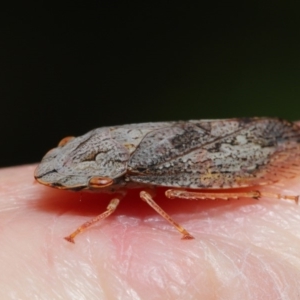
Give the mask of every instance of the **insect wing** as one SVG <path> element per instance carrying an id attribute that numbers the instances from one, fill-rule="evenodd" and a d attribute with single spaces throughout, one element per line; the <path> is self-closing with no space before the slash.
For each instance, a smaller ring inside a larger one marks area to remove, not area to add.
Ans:
<path id="1" fill-rule="evenodd" d="M 170 187 L 205 188 L 225 188 L 247 186 L 257 184 L 267 184 L 276 180 L 286 174 L 285 170 L 288 163 L 299 164 L 299 151 L 300 129 L 291 123 L 274 119 L 253 119 L 238 119 L 226 120 L 178 122 L 169 128 L 154 130 L 146 135 L 129 161 L 129 168 L 132 174 L 130 177 L 132 181 Z M 281 163 L 282 169 L 274 175 L 273 169 L 280 167 Z"/>

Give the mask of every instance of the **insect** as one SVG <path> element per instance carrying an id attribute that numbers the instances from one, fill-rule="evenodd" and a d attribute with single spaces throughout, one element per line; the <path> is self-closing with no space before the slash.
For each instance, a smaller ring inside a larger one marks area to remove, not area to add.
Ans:
<path id="1" fill-rule="evenodd" d="M 113 193 L 131 188 L 141 188 L 140 197 L 169 222 L 181 233 L 184 240 L 194 238 L 189 232 L 171 218 L 154 200 L 148 187 L 167 187 L 165 194 L 167 198 L 178 198 L 194 200 L 219 198 L 224 199 L 246 197 L 258 199 L 262 195 L 258 188 L 264 185 L 271 185 L 282 179 L 295 177 L 300 171 L 300 127 L 293 123 L 275 118 L 236 118 L 238 119 L 200 120 L 169 122 L 146 123 L 97 128 L 81 136 L 64 138 L 57 147 L 48 152 L 36 169 L 34 175 L 37 181 L 47 186 L 75 191 L 87 189 Z M 112 214 L 118 205 L 122 197 L 113 197 L 105 212 L 82 225 L 65 239 L 74 243 L 74 237 L 88 227 Z M 276 195 L 280 198 L 298 200 L 298 196 L 288 196 Z"/>

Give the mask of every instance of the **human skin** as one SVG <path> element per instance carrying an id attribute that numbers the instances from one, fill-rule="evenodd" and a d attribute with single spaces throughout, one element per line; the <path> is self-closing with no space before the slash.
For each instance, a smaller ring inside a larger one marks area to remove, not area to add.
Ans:
<path id="1" fill-rule="evenodd" d="M 179 223 L 185 227 L 196 239 L 191 240 L 181 240 L 180 235 L 174 228 L 140 199 L 138 191 L 132 190 L 121 202 L 114 214 L 77 236 L 73 245 L 62 238 L 75 230 L 79 225 L 104 211 L 111 197 L 100 193 L 78 192 L 58 190 L 37 184 L 32 176 L 36 165 L 0 169 L 0 248 L 0 299 L 158 299 L 244 299 L 300 299 L 300 207 L 293 201 L 264 197 L 258 200 L 251 199 L 190 201 L 177 199 L 166 199 L 163 195 L 163 191 L 158 190 L 155 200 L 164 209 Z M 282 194 L 300 195 L 300 178 L 295 178 L 284 183 L 280 188 Z"/>

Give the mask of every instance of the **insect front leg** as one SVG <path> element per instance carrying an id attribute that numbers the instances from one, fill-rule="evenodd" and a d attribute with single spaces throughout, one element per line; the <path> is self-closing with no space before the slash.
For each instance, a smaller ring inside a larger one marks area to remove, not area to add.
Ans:
<path id="1" fill-rule="evenodd" d="M 112 199 L 107 207 L 107 210 L 101 214 L 90 220 L 86 222 L 76 229 L 73 233 L 66 237 L 64 238 L 68 241 L 74 243 L 74 239 L 76 236 L 87 228 L 91 226 L 99 221 L 104 219 L 111 215 L 116 209 L 120 201 L 119 199 L 115 198 L 113 199 Z"/>
<path id="2" fill-rule="evenodd" d="M 183 235 L 182 238 L 183 239 L 194 239 L 194 237 L 184 228 L 176 222 L 155 202 L 150 194 L 145 191 L 141 191 L 140 194 L 141 199 L 143 200 L 149 205 L 158 213 L 171 224 Z"/>

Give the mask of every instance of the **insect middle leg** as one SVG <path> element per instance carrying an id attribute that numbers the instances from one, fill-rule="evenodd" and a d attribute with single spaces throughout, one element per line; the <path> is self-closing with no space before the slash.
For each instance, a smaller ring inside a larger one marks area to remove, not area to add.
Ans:
<path id="1" fill-rule="evenodd" d="M 107 210 L 101 214 L 90 220 L 86 222 L 76 229 L 73 233 L 66 237 L 64 238 L 68 241 L 74 243 L 74 239 L 76 236 L 87 228 L 91 226 L 99 221 L 104 219 L 111 215 L 114 212 L 118 205 L 120 201 L 119 199 L 115 198 L 113 199 L 112 199 L 107 207 Z"/>
<path id="2" fill-rule="evenodd" d="M 183 235 L 182 238 L 183 239 L 194 239 L 194 237 L 184 228 L 172 219 L 170 215 L 169 215 L 155 202 L 150 194 L 145 191 L 141 191 L 140 194 L 141 199 L 143 200 L 150 206 L 165 219 L 171 224 Z"/>

